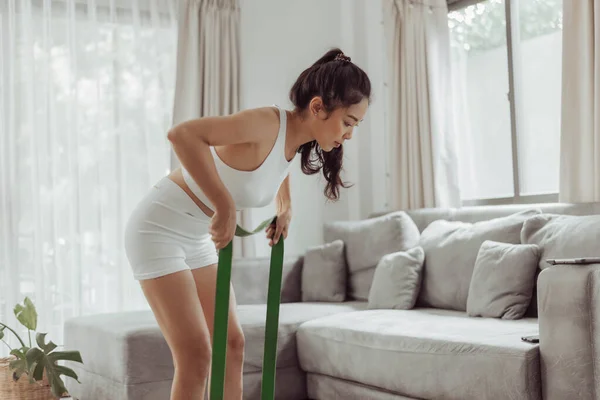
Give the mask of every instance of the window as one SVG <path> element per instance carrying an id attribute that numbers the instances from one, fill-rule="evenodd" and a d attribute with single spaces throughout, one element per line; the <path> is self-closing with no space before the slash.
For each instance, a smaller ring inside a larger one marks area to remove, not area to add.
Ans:
<path id="1" fill-rule="evenodd" d="M 448 17 L 452 52 L 453 104 L 460 162 L 459 169 L 462 198 L 465 204 L 515 203 L 545 201 L 556 201 L 558 191 L 559 173 L 562 25 L 562 0 L 488 0 L 475 3 L 471 1 L 457 3 L 451 9 Z"/>

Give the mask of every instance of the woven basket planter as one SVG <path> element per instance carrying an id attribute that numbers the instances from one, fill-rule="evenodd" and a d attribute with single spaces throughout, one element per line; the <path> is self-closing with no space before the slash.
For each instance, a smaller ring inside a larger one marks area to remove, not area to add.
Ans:
<path id="1" fill-rule="evenodd" d="M 11 356 L 6 358 L 0 358 L 0 399 L 5 400 L 54 400 L 57 398 L 52 395 L 50 386 L 44 373 L 43 381 L 39 382 L 30 383 L 28 376 L 24 375 L 16 382 L 12 378 L 13 373 L 9 368 L 9 363 L 14 360 L 16 360 L 16 357 Z"/>

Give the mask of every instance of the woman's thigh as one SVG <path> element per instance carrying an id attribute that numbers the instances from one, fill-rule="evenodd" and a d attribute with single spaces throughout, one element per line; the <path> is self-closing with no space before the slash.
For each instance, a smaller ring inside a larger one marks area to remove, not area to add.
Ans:
<path id="1" fill-rule="evenodd" d="M 194 363 L 193 359 L 204 356 L 209 357 L 211 344 L 209 327 L 204 316 L 203 307 L 199 299 L 195 281 L 193 276 L 187 266 L 184 270 L 157 278 L 139 281 L 144 293 L 169 346 L 173 354 L 175 365 L 179 361 L 190 361 Z"/>
<path id="2" fill-rule="evenodd" d="M 217 268 L 216 263 L 202 268 L 192 268 L 191 272 L 194 278 L 197 290 L 197 297 L 199 298 L 212 338 L 215 304 Z M 238 343 L 243 341 L 243 335 L 241 325 L 238 318 L 236 309 L 237 307 L 234 291 L 232 286 L 230 286 L 229 315 L 228 332 L 228 336 L 230 340 Z"/>

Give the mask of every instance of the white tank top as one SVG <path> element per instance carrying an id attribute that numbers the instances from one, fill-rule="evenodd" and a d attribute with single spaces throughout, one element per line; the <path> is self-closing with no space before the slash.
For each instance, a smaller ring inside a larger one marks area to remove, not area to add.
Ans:
<path id="1" fill-rule="evenodd" d="M 279 110 L 280 120 L 280 127 L 275 143 L 264 162 L 256 169 L 252 171 L 243 171 L 232 168 L 223 162 L 212 146 L 210 148 L 219 176 L 230 193 L 234 201 L 237 210 L 252 208 L 258 208 L 266 206 L 273 201 L 281 184 L 286 177 L 292 160 L 288 162 L 285 155 L 285 147 L 287 116 L 286 111 L 276 106 Z M 214 206 L 205 195 L 186 169 L 182 167 L 183 178 L 190 189 L 201 201 L 214 211 Z"/>

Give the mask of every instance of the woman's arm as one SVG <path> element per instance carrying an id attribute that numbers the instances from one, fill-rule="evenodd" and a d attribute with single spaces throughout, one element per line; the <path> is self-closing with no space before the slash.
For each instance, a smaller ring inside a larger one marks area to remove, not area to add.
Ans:
<path id="1" fill-rule="evenodd" d="M 173 149 L 183 167 L 189 172 L 191 176 L 214 206 L 216 208 L 230 207 L 233 201 L 217 172 L 213 157 L 210 152 L 210 146 L 220 146 L 247 143 L 256 143 L 269 138 L 264 133 L 270 131 L 277 132 L 279 122 L 274 112 L 267 108 L 262 108 L 242 111 L 229 116 L 207 117 L 184 122 L 173 127 L 168 134 L 168 139 L 172 143 Z"/>
<path id="2" fill-rule="evenodd" d="M 231 195 L 220 178 L 218 174 L 214 160 L 210 151 L 210 146 L 217 146 L 247 143 L 256 143 L 269 138 L 265 133 L 270 131 L 277 132 L 279 120 L 274 112 L 269 109 L 254 109 L 240 112 L 230 116 L 216 117 L 209 117 L 187 121 L 177 125 L 169 131 L 168 138 L 178 159 L 213 205 L 215 213 L 209 230 L 218 250 L 224 247 L 231 241 L 235 232 L 236 220 L 235 205 Z"/>
<path id="3" fill-rule="evenodd" d="M 291 204 L 290 181 L 289 173 L 282 183 L 279 189 L 276 197 L 276 201 L 277 213 L 285 211 L 291 211 Z"/>
<path id="4" fill-rule="evenodd" d="M 292 214 L 291 205 L 290 180 L 289 173 L 282 183 L 278 191 L 276 198 L 277 220 L 275 225 L 270 225 L 266 230 L 268 239 L 270 239 L 269 244 L 271 246 L 279 241 L 281 235 L 283 235 L 285 240 L 288 235 L 289 226 L 291 221 L 291 212 Z"/>

